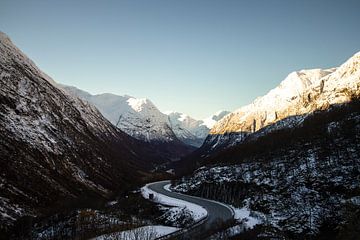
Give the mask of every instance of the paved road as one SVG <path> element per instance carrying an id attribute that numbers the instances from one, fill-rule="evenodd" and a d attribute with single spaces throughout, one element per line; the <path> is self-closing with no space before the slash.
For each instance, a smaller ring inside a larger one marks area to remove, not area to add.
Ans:
<path id="1" fill-rule="evenodd" d="M 199 205 L 203 207 L 208 211 L 208 215 L 204 223 L 191 230 L 191 235 L 193 236 L 196 234 L 202 234 L 199 232 L 206 232 L 213 229 L 215 224 L 221 221 L 226 222 L 233 219 L 233 213 L 232 209 L 220 203 L 202 198 L 196 197 L 168 191 L 164 189 L 164 185 L 170 184 L 170 181 L 163 181 L 161 182 L 157 182 L 149 184 L 148 187 L 152 190 L 161 194 L 174 198 L 183 200 Z"/>

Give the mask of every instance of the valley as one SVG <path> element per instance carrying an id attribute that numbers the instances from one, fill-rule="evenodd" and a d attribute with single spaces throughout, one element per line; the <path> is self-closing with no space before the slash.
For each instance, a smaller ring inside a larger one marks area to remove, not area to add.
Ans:
<path id="1" fill-rule="evenodd" d="M 0 239 L 152 239 L 356 239 L 359 230 L 360 206 L 360 53 L 356 53 L 338 67 L 295 71 L 289 74 L 279 85 L 251 103 L 231 112 L 221 110 L 202 120 L 174 111 L 163 112 L 149 99 L 108 93 L 92 94 L 72 86 L 60 84 L 46 74 L 12 42 L 5 33 L 0 33 L 0 220 Z"/>

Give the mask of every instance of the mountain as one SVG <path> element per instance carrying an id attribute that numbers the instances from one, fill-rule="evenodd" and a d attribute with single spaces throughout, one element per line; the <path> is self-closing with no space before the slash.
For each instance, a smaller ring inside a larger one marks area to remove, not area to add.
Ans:
<path id="1" fill-rule="evenodd" d="M 68 86 L 62 85 L 60 86 L 68 92 L 85 100 L 94 105 L 103 115 L 106 118 L 114 125 L 130 135 L 140 140 L 149 142 L 153 141 L 166 142 L 176 141 L 178 139 L 170 127 L 167 116 L 159 111 L 155 105 L 149 99 L 139 99 L 129 96 L 120 96 L 108 93 L 95 95 L 92 95 L 82 90 Z"/>
<path id="2" fill-rule="evenodd" d="M 168 118 L 170 123 L 170 127 L 171 127 L 176 135 L 179 139 L 187 144 L 197 147 L 201 146 L 205 138 L 204 135 L 207 136 L 209 130 L 206 126 L 202 126 L 202 122 L 198 120 L 196 120 L 185 114 L 177 112 L 167 112 Z"/>
<path id="3" fill-rule="evenodd" d="M 176 160 L 183 156 L 192 152 L 195 148 L 185 144 L 181 141 L 180 141 L 171 128 L 169 123 L 168 116 L 159 111 L 157 107 L 149 100 L 144 98 L 142 99 L 135 98 L 127 95 L 121 96 L 108 93 L 93 95 L 87 92 L 72 86 L 61 85 L 59 84 L 60 87 L 73 96 L 78 97 L 95 106 L 105 118 L 109 120 L 112 124 L 131 136 L 137 139 L 151 144 L 158 153 L 169 161 Z"/>
<path id="4" fill-rule="evenodd" d="M 189 116 L 185 114 L 177 112 L 166 112 L 169 118 L 170 125 L 172 129 L 178 138 L 182 141 L 188 144 L 196 147 L 200 147 L 203 143 L 213 125 L 224 116 L 230 112 L 224 111 L 220 111 L 215 114 L 203 120 L 196 120 Z"/>
<path id="5" fill-rule="evenodd" d="M 48 214 L 55 209 L 59 210 L 76 206 L 86 206 L 86 204 L 110 197 L 115 192 L 121 192 L 140 182 L 146 171 L 165 161 L 161 156 L 154 153 L 151 146 L 132 138 L 115 127 L 99 113 L 96 108 L 82 100 L 72 96 L 63 90 L 57 87 L 54 81 L 40 70 L 27 56 L 18 49 L 4 33 L 0 33 L 0 164 L 0 234 L 20 218 L 24 216 L 40 216 L 44 214 Z"/>
<path id="6" fill-rule="evenodd" d="M 180 192 L 217 200 L 247 211 L 261 223 L 253 229 L 238 233 L 235 239 L 357 239 L 359 231 L 360 195 L 360 56 L 358 52 L 338 68 L 326 70 L 305 70 L 291 74 L 276 88 L 263 97 L 259 98 L 252 104 L 244 107 L 226 116 L 216 124 L 212 130 L 218 145 L 209 145 L 207 149 L 200 149 L 182 162 L 183 170 L 191 174 L 178 180 L 172 188 Z M 238 228 L 243 229 L 243 222 L 237 222 Z"/>
<path id="7" fill-rule="evenodd" d="M 178 151 L 174 151 L 179 153 L 175 157 L 183 156 L 190 152 L 195 148 L 190 148 L 186 149 L 179 141 L 194 147 L 200 147 L 208 134 L 210 129 L 216 122 L 229 112 L 225 111 L 221 111 L 203 120 L 196 120 L 185 114 L 177 112 L 170 112 L 162 113 L 150 100 L 145 98 L 141 99 L 135 98 L 127 95 L 121 96 L 108 93 L 93 95 L 87 92 L 72 86 L 68 86 L 59 84 L 60 87 L 72 95 L 80 98 L 92 104 L 114 125 L 130 135 L 140 140 L 148 142 L 155 142 L 159 145 L 173 145 L 182 146 L 184 152 Z"/>
<path id="8" fill-rule="evenodd" d="M 211 130 L 202 148 L 203 153 L 222 148 L 236 145 L 240 143 L 250 136 L 255 137 L 280 128 L 291 128 L 302 123 L 307 116 L 317 110 L 327 109 L 330 105 L 348 102 L 353 94 L 357 94 L 359 86 L 359 73 L 357 70 L 359 63 L 360 53 L 357 53 L 342 65 L 340 67 L 323 70 L 319 69 L 305 70 L 290 73 L 278 86 L 270 91 L 264 96 L 257 98 L 254 102 L 235 111 L 229 114 L 216 123 Z M 272 124 L 272 127 L 264 128 Z"/>

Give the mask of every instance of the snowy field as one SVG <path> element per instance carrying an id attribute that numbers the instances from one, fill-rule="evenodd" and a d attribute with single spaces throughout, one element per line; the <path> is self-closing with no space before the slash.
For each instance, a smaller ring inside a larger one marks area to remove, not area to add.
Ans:
<path id="1" fill-rule="evenodd" d="M 106 234 L 95 238 L 92 240 L 113 240 L 117 239 L 126 240 L 152 240 L 179 230 L 178 228 L 159 225 L 151 225 L 149 226 L 145 226 L 125 231 L 118 232 L 109 234 Z"/>

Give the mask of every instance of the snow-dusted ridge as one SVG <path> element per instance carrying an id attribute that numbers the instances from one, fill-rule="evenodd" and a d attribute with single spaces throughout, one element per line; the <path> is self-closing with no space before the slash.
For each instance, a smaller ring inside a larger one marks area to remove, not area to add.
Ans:
<path id="1" fill-rule="evenodd" d="M 303 70 L 290 73 L 278 86 L 270 91 L 264 96 L 256 98 L 253 103 L 242 107 L 225 116 L 213 126 L 204 144 L 206 149 L 225 147 L 240 143 L 246 139 L 249 135 L 257 135 L 252 133 L 254 133 L 265 128 L 267 133 L 280 128 L 290 128 L 299 125 L 308 115 L 317 110 L 325 110 L 331 105 L 345 103 L 351 101 L 352 97 L 360 95 L 360 53 L 357 53 L 340 66 L 336 68 Z M 270 127 L 275 123 L 274 128 Z M 263 130 L 261 134 L 266 133 Z"/>

